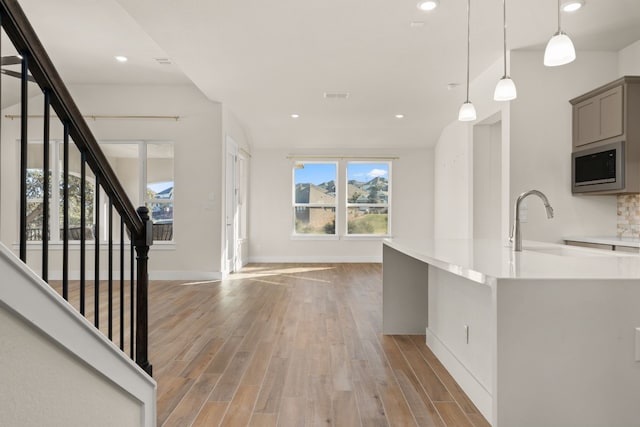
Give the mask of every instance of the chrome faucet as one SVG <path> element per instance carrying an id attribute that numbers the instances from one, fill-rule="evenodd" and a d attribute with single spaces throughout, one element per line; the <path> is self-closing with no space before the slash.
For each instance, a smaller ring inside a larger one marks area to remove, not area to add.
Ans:
<path id="1" fill-rule="evenodd" d="M 546 196 L 541 192 L 537 190 L 531 190 L 520 194 L 515 203 L 514 216 L 514 224 L 511 231 L 510 240 L 513 244 L 513 251 L 522 251 L 521 227 L 520 224 L 520 204 L 528 195 L 536 195 L 543 201 L 548 219 L 553 218 L 553 210 Z"/>

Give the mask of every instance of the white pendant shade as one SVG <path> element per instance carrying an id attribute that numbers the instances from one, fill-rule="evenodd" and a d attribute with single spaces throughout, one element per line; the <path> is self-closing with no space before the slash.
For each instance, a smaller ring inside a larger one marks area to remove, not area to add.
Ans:
<path id="1" fill-rule="evenodd" d="M 516 87 L 513 81 L 510 77 L 506 76 L 501 78 L 496 86 L 494 93 L 494 101 L 507 101 L 515 99 L 517 96 L 517 92 Z"/>
<path id="2" fill-rule="evenodd" d="M 476 120 L 476 111 L 474 106 L 471 102 L 467 101 L 467 102 L 463 103 L 461 107 L 460 107 L 458 119 L 460 121 L 471 121 Z"/>
<path id="3" fill-rule="evenodd" d="M 544 57 L 544 66 L 559 66 L 567 64 L 575 60 L 576 56 L 574 45 L 568 35 L 562 32 L 558 32 L 551 38 L 546 47 Z"/>

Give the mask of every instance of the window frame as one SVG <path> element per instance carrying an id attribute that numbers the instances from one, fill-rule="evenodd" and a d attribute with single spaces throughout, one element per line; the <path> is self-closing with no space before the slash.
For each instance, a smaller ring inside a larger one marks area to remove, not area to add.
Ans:
<path id="1" fill-rule="evenodd" d="M 392 237 L 392 183 L 393 157 L 369 158 L 365 156 L 361 157 L 342 157 L 338 159 L 334 157 L 314 157 L 309 160 L 303 156 L 298 157 L 291 157 L 292 178 L 291 183 L 292 199 L 291 240 L 379 240 Z M 325 164 L 330 163 L 336 165 L 336 177 L 335 184 L 336 192 L 334 205 L 320 204 L 295 204 L 295 171 L 298 163 L 309 164 L 315 163 Z M 348 202 L 348 179 L 347 172 L 349 163 L 366 164 L 387 164 L 388 172 L 386 178 L 388 182 L 387 197 L 387 203 L 356 204 Z M 296 232 L 295 223 L 296 219 L 295 210 L 296 206 L 313 207 L 323 207 L 332 206 L 335 210 L 335 233 L 330 235 L 316 234 L 302 234 Z M 387 232 L 383 234 L 360 234 L 348 233 L 348 215 L 351 207 L 374 207 L 387 209 Z"/>
<path id="2" fill-rule="evenodd" d="M 391 236 L 391 217 L 392 181 L 391 177 L 392 173 L 392 160 L 366 160 L 350 159 L 345 161 L 344 169 L 345 183 L 345 205 L 344 214 L 345 222 L 344 237 L 350 239 L 366 239 L 387 238 Z M 349 164 L 387 164 L 387 203 L 355 203 L 349 202 L 347 187 L 349 185 L 348 172 Z M 387 230 L 385 234 L 365 233 L 349 233 L 348 225 L 349 217 L 349 208 L 387 208 Z"/>
<path id="3" fill-rule="evenodd" d="M 147 146 L 151 144 L 169 144 L 173 146 L 173 152 L 174 168 L 172 172 L 174 187 L 175 189 L 175 145 L 174 141 L 154 140 L 116 140 L 112 141 L 99 141 L 98 145 L 116 145 L 121 144 L 136 145 L 138 149 L 138 179 L 136 195 L 137 200 L 130 200 L 137 206 L 147 206 L 151 203 L 171 203 L 175 208 L 175 195 L 170 199 L 147 198 L 146 193 L 148 181 L 147 166 Z M 50 207 L 56 206 L 56 209 L 50 209 L 50 230 L 52 230 L 51 224 L 60 224 L 61 220 L 55 200 L 59 200 L 62 196 L 59 186 L 53 183 L 61 180 L 63 168 L 60 152 L 63 146 L 63 139 L 50 139 L 50 163 L 49 167 L 52 177 L 57 176 L 57 181 L 51 180 Z M 95 230 L 96 238 L 102 244 L 108 241 L 108 231 L 106 222 L 108 205 L 108 197 L 100 186 L 100 206 L 96 207 L 94 202 L 91 218 L 87 217 L 87 222 L 91 221 L 91 225 L 95 224 L 96 209 L 100 209 L 101 219 L 101 230 Z M 174 216 L 172 239 L 154 241 L 154 245 L 175 245 L 175 218 Z M 58 233 L 54 233 L 49 238 L 50 247 L 59 247 L 63 242 Z M 86 180 L 92 184 L 95 199 L 95 178 L 88 168 Z M 42 240 L 28 240 L 28 245 L 41 244 Z M 29 144 L 43 145 L 45 141 L 33 140 Z M 70 239 L 69 244 L 78 245 L 80 241 Z M 43 199 L 27 199 L 27 203 L 41 201 Z M 70 175 L 80 177 L 79 173 L 70 171 Z M 129 237 L 125 233 L 125 241 L 130 242 Z M 38 168 L 29 168 L 36 170 L 43 170 Z M 20 197 L 20 191 L 16 194 Z"/>
<path id="4" fill-rule="evenodd" d="M 292 162 L 291 170 L 292 182 L 291 186 L 292 196 L 292 219 L 291 224 L 292 228 L 291 235 L 291 240 L 336 240 L 340 238 L 338 233 L 340 221 L 338 211 L 340 193 L 339 184 L 339 162 L 331 159 L 325 160 L 308 160 L 301 159 Z M 335 167 L 335 180 L 334 178 L 336 192 L 333 204 L 323 203 L 296 203 L 296 184 L 295 175 L 298 164 L 333 164 Z M 296 230 L 296 212 L 297 208 L 332 208 L 334 209 L 334 234 L 328 234 L 298 233 Z"/>
<path id="5" fill-rule="evenodd" d="M 63 244 L 63 239 L 59 237 L 62 232 L 62 217 L 60 213 L 61 206 L 53 200 L 60 201 L 62 194 L 61 186 L 63 169 L 61 152 L 63 145 L 63 139 L 49 139 L 49 151 L 50 155 L 49 160 L 50 184 L 51 190 L 49 196 L 49 244 L 53 247 Z M 88 190 L 93 192 L 93 200 L 95 200 L 96 194 L 95 177 L 90 169 L 87 169 L 86 181 L 92 185 Z M 91 224 L 95 224 L 96 207 L 94 203 L 91 207 L 91 216 L 86 218 Z M 43 202 L 44 198 L 27 198 L 27 204 L 32 203 Z M 39 140 L 30 140 L 28 144 L 43 146 L 45 141 Z M 80 172 L 73 171 L 69 171 L 69 177 L 81 178 Z M 35 244 L 41 244 L 42 239 L 26 241 L 28 245 Z M 79 244 L 80 239 L 68 239 L 69 244 Z M 41 168 L 27 168 L 27 172 L 31 170 L 44 171 L 44 163 Z M 20 204 L 18 199 L 16 206 L 18 210 L 17 217 L 19 218 L 20 214 L 19 209 Z M 18 147 L 22 141 L 17 140 Z M 20 197 L 20 192 L 18 191 L 16 196 Z M 53 224 L 56 224 L 55 232 L 54 232 Z M 43 195 L 48 192 L 45 188 Z"/>

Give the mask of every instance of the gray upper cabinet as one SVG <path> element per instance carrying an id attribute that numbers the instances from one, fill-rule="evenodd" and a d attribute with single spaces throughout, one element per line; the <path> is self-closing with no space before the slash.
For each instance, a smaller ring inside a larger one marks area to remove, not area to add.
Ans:
<path id="1" fill-rule="evenodd" d="M 572 138 L 572 192 L 584 194 L 620 194 L 640 192 L 640 76 L 626 76 L 570 100 L 573 109 Z M 602 149 L 607 150 L 615 145 L 620 147 L 618 163 L 609 170 L 605 170 L 610 165 L 598 164 L 594 161 L 583 161 L 578 169 L 575 163 L 576 159 L 592 155 Z M 578 184 L 578 174 L 585 179 L 588 184 Z M 615 181 L 610 181 L 610 171 L 614 171 Z M 608 184 L 602 184 L 598 176 L 602 176 Z M 589 182 L 593 175 L 593 187 Z"/>
<path id="2" fill-rule="evenodd" d="M 576 147 L 621 136 L 624 131 L 624 124 L 623 107 L 624 95 L 623 84 L 600 93 L 594 94 L 587 99 L 573 105 L 573 146 Z"/>

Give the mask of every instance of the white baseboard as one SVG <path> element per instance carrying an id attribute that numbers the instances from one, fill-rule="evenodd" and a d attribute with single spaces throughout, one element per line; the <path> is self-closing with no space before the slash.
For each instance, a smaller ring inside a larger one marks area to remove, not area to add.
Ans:
<path id="1" fill-rule="evenodd" d="M 382 256 L 253 256 L 249 258 L 249 263 L 382 263 Z"/>
<path id="2" fill-rule="evenodd" d="M 486 419 L 491 423 L 493 414 L 493 396 L 478 380 L 467 368 L 429 328 L 426 328 L 426 344 L 460 386 Z"/>
<path id="3" fill-rule="evenodd" d="M 155 271 L 149 271 L 149 280 L 219 280 L 223 277 L 221 272 L 178 271 L 166 271 L 159 270 Z M 49 271 L 49 280 L 62 280 L 62 271 Z M 69 271 L 69 280 L 80 280 L 80 271 Z M 85 276 L 86 280 L 93 280 L 94 276 L 94 271 L 86 271 Z M 100 280 L 108 280 L 108 272 L 105 270 L 100 272 Z M 113 275 L 113 280 L 120 280 L 119 271 L 115 271 Z M 125 272 L 125 280 L 128 280 L 130 273 Z"/>
<path id="4" fill-rule="evenodd" d="M 160 270 L 158 271 L 150 271 L 149 274 L 150 280 L 189 280 L 194 281 L 203 280 L 221 280 L 223 276 L 221 272 L 211 272 L 189 271 L 164 271 Z"/>

